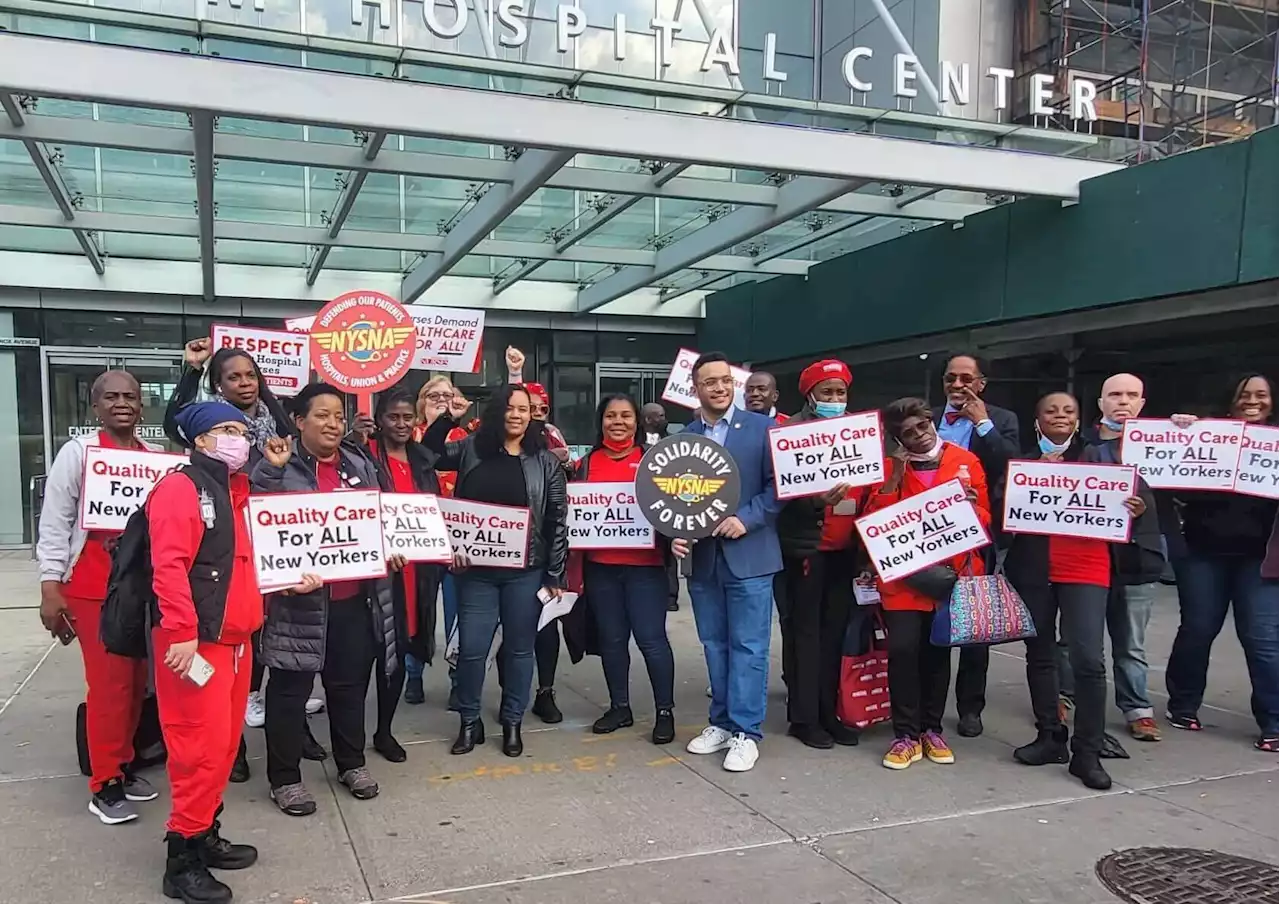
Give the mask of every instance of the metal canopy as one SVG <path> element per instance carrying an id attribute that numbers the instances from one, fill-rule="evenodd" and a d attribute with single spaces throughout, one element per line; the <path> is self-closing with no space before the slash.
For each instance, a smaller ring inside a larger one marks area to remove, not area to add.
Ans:
<path id="1" fill-rule="evenodd" d="M 216 263 L 236 261 L 247 242 L 271 246 L 272 263 L 300 267 L 311 286 L 325 267 L 342 266 L 335 249 L 374 249 L 403 273 L 402 300 L 413 302 L 447 274 L 491 276 L 494 296 L 531 277 L 579 284 L 578 311 L 590 311 L 666 279 L 665 299 L 735 274 L 804 273 L 811 264 L 839 252 L 842 232 L 872 217 L 954 222 L 1009 198 L 1031 194 L 1075 200 L 1082 180 L 1118 169 L 1117 164 L 972 145 L 889 138 L 863 132 L 826 131 L 736 118 L 731 103 L 719 117 L 414 82 L 408 75 L 392 79 L 0 33 L 0 98 L 7 98 L 0 139 L 21 140 L 43 176 L 52 157 L 43 146 L 90 148 L 98 160 L 105 150 L 192 158 L 194 216 L 142 215 L 104 202 L 72 212 L 64 186 L 58 221 L 47 211 L 0 202 L 0 224 L 71 229 L 101 275 L 102 255 L 90 231 L 108 236 L 151 235 L 197 242 L 205 299 L 214 300 Z M 330 203 L 289 223 L 245 212 L 228 200 L 218 160 L 311 172 L 332 169 L 341 186 Z M 349 230 L 347 223 L 371 174 L 393 175 L 399 182 L 398 228 Z M 53 115 L 23 114 L 14 98 L 21 95 L 159 112 L 147 123 L 120 116 L 76 118 L 59 105 Z M 252 123 L 310 125 L 312 138 L 262 137 Z M 352 131 L 361 147 L 353 148 L 314 137 L 336 129 Z M 409 215 L 407 193 L 437 212 L 451 204 L 449 216 Z M 948 140 L 991 140 L 958 121 Z M 166 120 L 163 110 L 187 114 L 191 128 L 149 124 Z M 423 219 L 436 221 L 435 234 L 425 234 Z M 298 261 L 289 247 L 307 250 Z M 70 50 L 77 65 L 63 65 Z"/>

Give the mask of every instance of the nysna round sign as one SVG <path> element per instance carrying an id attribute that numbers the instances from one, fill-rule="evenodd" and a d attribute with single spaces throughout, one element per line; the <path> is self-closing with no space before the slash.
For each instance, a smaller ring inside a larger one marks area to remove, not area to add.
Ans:
<path id="1" fill-rule="evenodd" d="M 735 461 L 721 445 L 703 436 L 682 433 L 662 438 L 645 453 L 639 465 L 635 483 L 637 501 L 645 517 L 659 533 L 675 538 L 696 539 L 708 537 L 719 523 L 737 510 L 741 491 L 740 478 Z"/>
<path id="2" fill-rule="evenodd" d="M 410 313 L 390 296 L 372 290 L 357 290 L 340 295 L 325 306 L 315 318 L 310 331 L 312 366 L 325 381 L 347 391 L 363 396 L 385 389 L 399 381 L 411 367 L 415 353 L 415 326 Z"/>

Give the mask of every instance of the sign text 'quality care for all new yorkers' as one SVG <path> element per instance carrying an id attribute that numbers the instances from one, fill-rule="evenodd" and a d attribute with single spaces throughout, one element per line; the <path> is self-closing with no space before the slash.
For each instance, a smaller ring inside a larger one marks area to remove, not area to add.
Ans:
<path id="1" fill-rule="evenodd" d="M 326 582 L 377 578 L 387 574 L 379 491 L 362 489 L 314 493 L 285 493 L 250 497 L 248 505 L 258 586 L 263 593 L 299 584 L 304 574 L 315 574 Z"/>
<path id="2" fill-rule="evenodd" d="M 987 545 L 990 541 L 973 505 L 966 499 L 966 490 L 959 480 L 952 480 L 859 519 L 855 523 L 878 575 L 885 582 L 895 581 L 962 553 Z"/>
<path id="3" fill-rule="evenodd" d="M 1136 466 L 1139 473 L 1151 487 L 1159 489 L 1217 490 L 1230 491 L 1234 488 L 1244 426 L 1244 421 L 1216 420 L 1200 420 L 1183 429 L 1168 420 L 1135 419 L 1125 422 L 1121 449 L 1123 464 Z"/>
<path id="4" fill-rule="evenodd" d="M 79 526 L 86 530 L 123 531 L 130 517 L 145 501 L 151 490 L 162 477 L 185 464 L 188 460 L 185 455 L 94 446 L 86 447 Z"/>
<path id="5" fill-rule="evenodd" d="M 1280 498 L 1280 429 L 1266 425 L 1248 424 L 1244 430 L 1234 489 L 1238 493 L 1273 499 Z"/>
<path id="6" fill-rule="evenodd" d="M 454 498 L 440 497 L 438 501 L 449 532 L 454 551 L 461 552 L 467 556 L 470 565 L 506 568 L 525 568 L 529 532 L 530 514 L 528 509 L 483 503 Z"/>
<path id="7" fill-rule="evenodd" d="M 883 481 L 883 448 L 879 414 L 873 411 L 852 414 L 836 418 L 807 421 L 770 428 L 769 440 L 778 499 L 789 499 L 825 493 L 843 482 L 856 487 Z"/>
<path id="8" fill-rule="evenodd" d="M 1008 464 L 1003 528 L 1010 533 L 1027 533 L 1096 539 L 1127 544 L 1130 538 L 1132 519 L 1123 501 L 1137 494 L 1137 479 L 1135 467 L 1097 464 L 1035 461 L 1013 461 Z"/>
<path id="9" fill-rule="evenodd" d="M 654 528 L 645 518 L 636 498 L 634 482 L 586 482 L 568 484 L 568 510 L 567 529 L 570 548 L 583 550 L 652 549 L 655 544 Z"/>
<path id="10" fill-rule="evenodd" d="M 411 563 L 449 563 L 452 559 L 452 548 L 447 527 L 443 519 L 438 499 L 435 495 L 419 493 L 381 493 L 381 502 L 386 556 L 401 555 Z"/>

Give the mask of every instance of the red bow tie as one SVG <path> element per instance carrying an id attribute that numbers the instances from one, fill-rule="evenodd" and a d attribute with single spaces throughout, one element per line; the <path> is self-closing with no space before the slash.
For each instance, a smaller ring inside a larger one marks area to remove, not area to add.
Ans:
<path id="1" fill-rule="evenodd" d="M 964 416 L 961 412 L 952 411 L 948 411 L 944 413 L 944 419 L 948 425 L 953 425 Z"/>

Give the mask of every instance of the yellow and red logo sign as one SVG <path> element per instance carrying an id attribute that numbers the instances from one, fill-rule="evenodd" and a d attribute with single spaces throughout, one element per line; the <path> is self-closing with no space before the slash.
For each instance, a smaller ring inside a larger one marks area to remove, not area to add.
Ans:
<path id="1" fill-rule="evenodd" d="M 400 380 L 411 367 L 415 353 L 415 327 L 411 316 L 396 300 L 382 293 L 369 290 L 358 290 L 338 296 L 321 310 L 311 326 L 310 336 L 313 367 L 323 380 L 350 392 L 367 395 L 387 388 Z"/>

